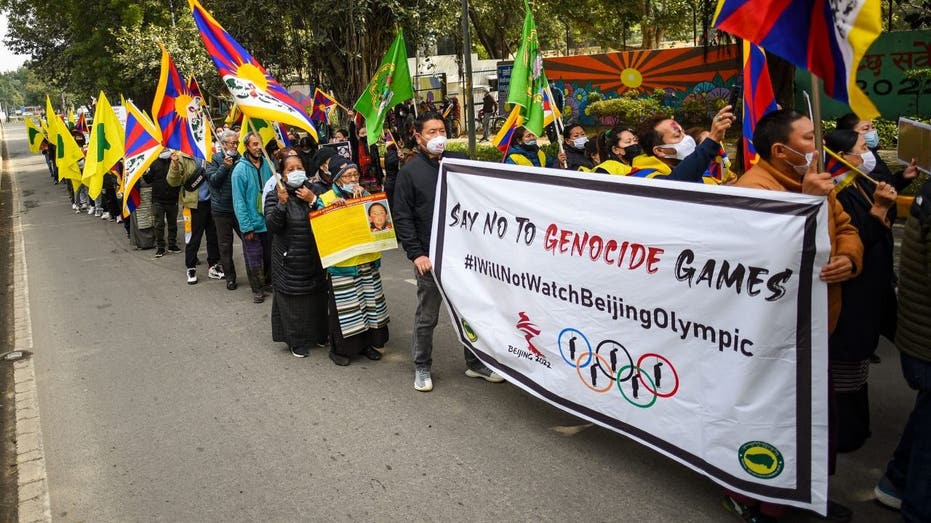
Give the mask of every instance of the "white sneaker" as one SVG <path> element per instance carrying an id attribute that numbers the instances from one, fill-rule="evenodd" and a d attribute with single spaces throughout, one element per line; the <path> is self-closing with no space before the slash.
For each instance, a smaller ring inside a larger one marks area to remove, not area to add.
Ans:
<path id="1" fill-rule="evenodd" d="M 77 204 L 73 203 L 72 205 L 72 209 L 75 211 L 77 211 L 79 210 L 79 206 Z"/>
<path id="2" fill-rule="evenodd" d="M 433 389 L 433 385 L 430 371 L 426 369 L 415 369 L 415 375 L 414 388 L 419 391 L 428 392 Z"/>
<path id="3" fill-rule="evenodd" d="M 123 223 L 123 219 L 121 215 L 117 215 L 116 218 L 116 223 Z"/>
<path id="4" fill-rule="evenodd" d="M 485 366 L 483 366 L 476 370 L 468 369 L 464 372 L 467 377 L 480 378 L 492 383 L 500 383 L 504 381 L 504 378 Z"/>
<path id="5" fill-rule="evenodd" d="M 187 269 L 186 273 L 187 275 L 187 284 L 192 285 L 196 284 L 198 281 L 198 279 L 196 275 L 196 269 L 190 268 L 192 269 Z"/>
<path id="6" fill-rule="evenodd" d="M 103 220 L 107 220 L 111 219 L 111 216 L 109 212 L 105 212 L 101 215 L 101 219 Z"/>
<path id="7" fill-rule="evenodd" d="M 208 277 L 211 279 L 221 280 L 225 277 L 222 266 L 219 264 L 215 264 L 209 268 L 208 273 Z"/>
<path id="8" fill-rule="evenodd" d="M 87 211 L 87 215 L 93 215 L 95 214 L 95 210 L 94 207 L 89 207 Z"/>

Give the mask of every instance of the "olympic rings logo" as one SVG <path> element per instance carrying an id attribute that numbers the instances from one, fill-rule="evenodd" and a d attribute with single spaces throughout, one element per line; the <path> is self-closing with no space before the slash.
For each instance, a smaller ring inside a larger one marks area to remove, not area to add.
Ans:
<path id="1" fill-rule="evenodd" d="M 651 408 L 659 397 L 663 399 L 673 397 L 678 391 L 680 383 L 678 374 L 670 359 L 657 353 L 646 353 L 639 356 L 635 363 L 630 351 L 619 342 L 609 339 L 601 341 L 593 349 L 590 341 L 580 330 L 573 328 L 565 328 L 558 335 L 557 342 L 561 357 L 567 365 L 576 369 L 579 379 L 589 390 L 600 394 L 607 393 L 614 389 L 630 404 L 639 408 Z"/>

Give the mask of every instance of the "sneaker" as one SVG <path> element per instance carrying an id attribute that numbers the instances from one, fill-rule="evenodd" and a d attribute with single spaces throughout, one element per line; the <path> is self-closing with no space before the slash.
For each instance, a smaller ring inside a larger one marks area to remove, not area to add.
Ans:
<path id="1" fill-rule="evenodd" d="M 158 248 L 155 253 L 155 258 L 159 258 L 163 257 L 166 253 L 165 249 L 163 248 Z"/>
<path id="2" fill-rule="evenodd" d="M 316 346 L 320 348 L 325 348 L 329 346 L 329 341 L 330 340 L 326 339 L 325 340 L 319 341 L 316 342 Z"/>
<path id="3" fill-rule="evenodd" d="M 236 281 L 234 280 L 228 280 L 226 286 L 227 289 L 231 291 L 236 290 L 238 286 Z"/>
<path id="4" fill-rule="evenodd" d="M 222 267 L 220 264 L 215 264 L 209 268 L 208 273 L 208 278 L 213 279 L 219 280 L 224 278 L 224 275 Z"/>
<path id="5" fill-rule="evenodd" d="M 466 376 L 474 378 L 481 378 L 492 383 L 500 383 L 504 381 L 504 378 L 485 366 L 484 366 L 476 370 L 468 369 L 464 372 Z"/>
<path id="6" fill-rule="evenodd" d="M 116 223 L 121 224 L 119 223 L 123 223 L 123 219 L 121 215 L 117 215 L 115 219 Z"/>
<path id="7" fill-rule="evenodd" d="M 100 215 L 102 220 L 110 220 L 111 218 L 111 216 L 109 212 L 105 212 Z"/>
<path id="8" fill-rule="evenodd" d="M 73 203 L 72 205 L 72 209 L 75 211 L 77 211 L 79 210 L 79 206 L 77 204 Z"/>
<path id="9" fill-rule="evenodd" d="M 253 302 L 257 304 L 260 304 L 264 302 L 265 294 L 261 291 L 253 293 Z"/>
<path id="10" fill-rule="evenodd" d="M 173 254 L 180 253 L 181 251 L 181 249 L 176 245 L 172 246 L 169 246 L 167 250 L 171 253 Z"/>
<path id="11" fill-rule="evenodd" d="M 290 347 L 290 351 L 293 356 L 299 358 L 303 358 L 307 357 L 309 353 L 309 349 L 306 347 Z"/>
<path id="12" fill-rule="evenodd" d="M 83 209 L 80 208 L 75 206 L 74 213 L 76 215 L 80 214 L 81 213 Z"/>
<path id="13" fill-rule="evenodd" d="M 874 494 L 878 502 L 887 507 L 897 510 L 901 510 L 902 501 L 900 492 L 884 474 L 877 484 L 874 489 Z"/>
<path id="14" fill-rule="evenodd" d="M 87 215 L 89 215 L 90 216 L 95 214 L 95 208 L 93 207 L 89 207 L 87 210 Z"/>
<path id="15" fill-rule="evenodd" d="M 725 509 L 741 518 L 746 522 L 751 523 L 776 523 L 777 519 L 760 513 L 759 508 L 755 506 L 745 505 L 737 501 L 729 496 L 725 495 L 722 501 L 722 505 Z"/>
<path id="16" fill-rule="evenodd" d="M 423 392 L 428 392 L 433 389 L 433 385 L 430 371 L 426 369 L 416 369 L 415 372 L 414 389 Z"/>
<path id="17" fill-rule="evenodd" d="M 94 215 L 97 217 L 102 217 L 103 213 L 104 212 L 100 209 L 95 209 Z"/>
<path id="18" fill-rule="evenodd" d="M 187 284 L 189 285 L 193 285 L 199 282 L 196 273 L 196 269 L 191 268 L 186 270 L 187 278 Z"/>

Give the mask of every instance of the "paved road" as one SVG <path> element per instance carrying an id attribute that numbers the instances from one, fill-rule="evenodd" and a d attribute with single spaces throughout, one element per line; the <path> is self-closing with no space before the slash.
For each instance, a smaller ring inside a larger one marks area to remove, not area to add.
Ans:
<path id="1" fill-rule="evenodd" d="M 195 286 L 186 286 L 181 255 L 152 259 L 153 251 L 134 251 L 121 226 L 71 212 L 64 187 L 51 184 L 42 156 L 28 154 L 22 127 L 8 126 L 6 134 L 22 202 L 36 370 L 53 516 L 60 521 L 293 521 L 300 520 L 427 521 L 431 520 L 578 521 L 737 521 L 720 509 L 718 488 L 703 477 L 620 435 L 588 425 L 507 384 L 495 385 L 464 377 L 462 357 L 446 317 L 438 329 L 433 393 L 414 391 L 408 351 L 415 298 L 410 265 L 398 251 L 386 254 L 382 271 L 392 317 L 390 341 L 385 360 L 335 367 L 321 349 L 300 360 L 270 339 L 269 304 L 252 305 L 247 285 L 231 293 L 222 282 L 205 280 Z M 882 364 L 874 368 L 874 438 L 859 452 L 843 457 L 831 493 L 854 508 L 860 521 L 893 521 L 895 515 L 870 502 L 871 492 L 913 401 L 900 376 L 892 346 L 881 346 Z"/>

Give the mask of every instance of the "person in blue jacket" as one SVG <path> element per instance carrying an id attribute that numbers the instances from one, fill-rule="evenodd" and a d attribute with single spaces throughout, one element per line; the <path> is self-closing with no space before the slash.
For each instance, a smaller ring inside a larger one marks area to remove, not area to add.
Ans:
<path id="1" fill-rule="evenodd" d="M 244 155 L 236 162 L 231 175 L 234 211 L 242 234 L 243 254 L 254 303 L 263 303 L 265 295 L 265 287 L 270 284 L 270 274 L 266 274 L 266 268 L 270 268 L 270 243 L 267 236 L 266 224 L 262 211 L 262 187 L 273 175 L 271 166 L 263 156 L 260 137 L 255 133 L 249 133 L 244 140 L 246 150 Z"/>

